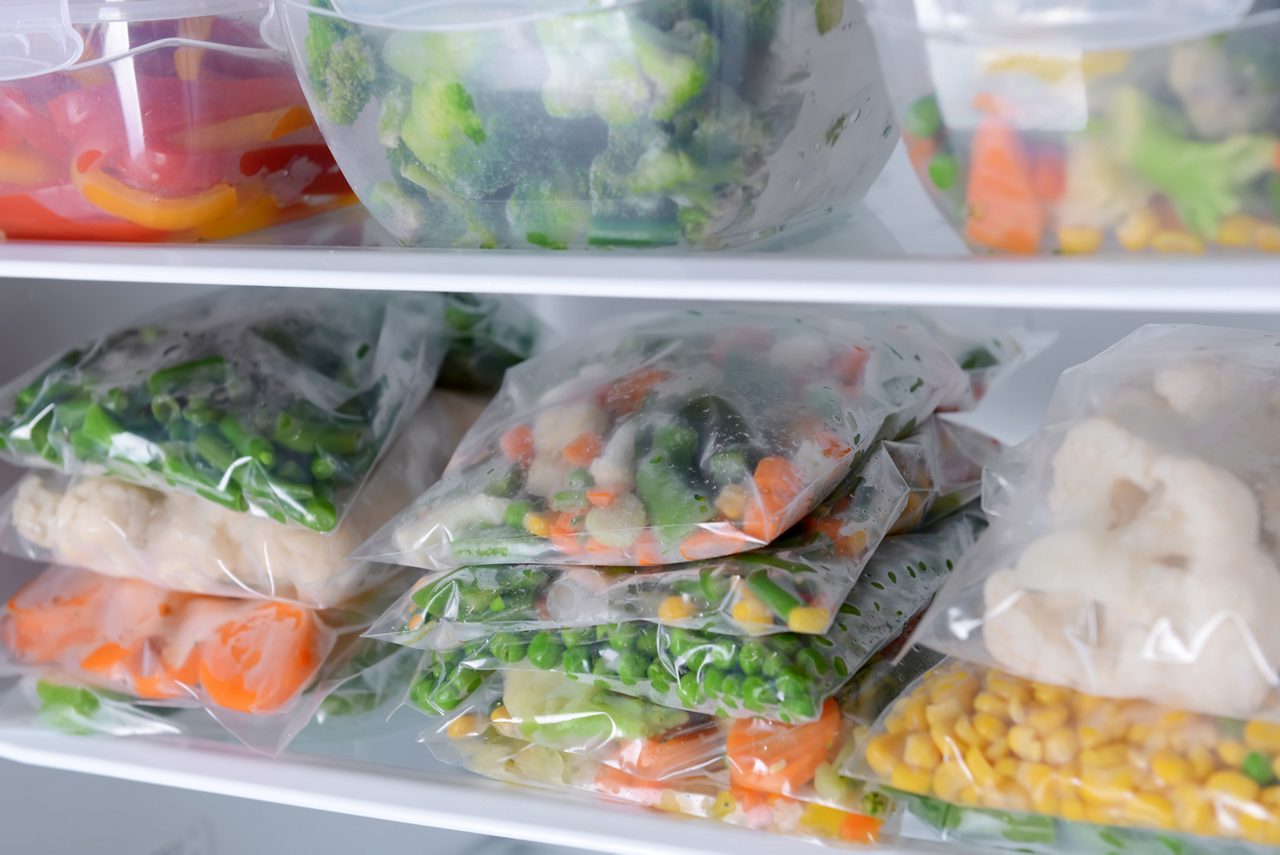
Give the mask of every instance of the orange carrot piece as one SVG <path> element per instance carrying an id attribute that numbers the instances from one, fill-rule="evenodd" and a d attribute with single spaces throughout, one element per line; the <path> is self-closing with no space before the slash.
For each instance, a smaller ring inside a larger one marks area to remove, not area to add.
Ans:
<path id="1" fill-rule="evenodd" d="M 616 500 L 618 495 L 616 491 L 602 488 L 594 488 L 587 491 L 586 496 L 588 501 L 593 507 L 602 508 L 610 506 Z"/>
<path id="2" fill-rule="evenodd" d="M 661 798 L 664 787 L 661 783 L 640 778 L 610 766 L 602 764 L 597 773 L 594 783 L 597 792 L 634 804 L 649 806 L 656 804 Z"/>
<path id="3" fill-rule="evenodd" d="M 883 824 L 883 820 L 862 814 L 849 812 L 844 815 L 839 828 L 839 834 L 843 840 L 860 843 L 873 844 L 878 840 Z"/>
<path id="4" fill-rule="evenodd" d="M 722 737 L 718 728 L 707 728 L 690 733 L 682 734 L 666 739 L 639 739 L 634 746 L 623 747 L 622 759 L 628 773 L 646 780 L 663 780 L 675 776 L 685 775 L 703 767 L 708 761 L 721 755 L 722 749 Z"/>
<path id="5" fill-rule="evenodd" d="M 763 719 L 740 719 L 734 721 L 726 741 L 726 754 L 730 769 L 730 779 L 733 784 L 764 792 L 789 795 L 810 782 L 821 765 L 829 761 L 836 748 L 841 728 L 841 716 L 838 704 L 830 698 L 824 706 L 821 717 L 815 722 L 798 725 L 790 725 Z"/>
<path id="6" fill-rule="evenodd" d="M 937 150 L 937 143 L 932 138 L 914 138 L 904 133 L 903 137 L 906 143 L 908 156 L 913 167 L 918 175 L 927 175 L 929 165 Z"/>
<path id="7" fill-rule="evenodd" d="M 697 529 L 683 540 L 680 547 L 680 555 L 687 561 L 693 561 L 712 558 L 739 553 L 751 547 L 753 543 L 750 538 L 734 527 L 726 523 L 712 523 Z"/>
<path id="8" fill-rule="evenodd" d="M 212 637 L 202 643 L 198 671 L 200 683 L 214 703 L 225 708 L 251 713 L 273 712 L 284 706 L 307 686 L 319 664 L 316 648 L 318 632 L 313 614 L 308 610 L 286 603 L 272 602 L 252 609 L 248 614 L 219 626 Z"/>
<path id="9" fill-rule="evenodd" d="M 508 461 L 526 464 L 533 460 L 534 455 L 533 432 L 531 426 L 522 424 L 511 428 L 502 435 L 499 441 L 500 448 L 504 456 Z"/>
<path id="10" fill-rule="evenodd" d="M 974 135 L 967 192 L 968 210 L 966 236 L 973 244 L 1016 254 L 1033 254 L 1038 250 L 1047 222 L 1046 210 L 1036 191 L 1027 154 L 1016 131 L 998 118 L 988 118 L 980 124 Z"/>
<path id="11" fill-rule="evenodd" d="M 757 495 L 748 504 L 743 521 L 743 531 L 749 536 L 762 543 L 770 543 L 794 521 L 786 512 L 804 490 L 804 482 L 800 472 L 788 459 L 780 457 L 765 457 L 757 465 L 754 477 Z"/>
<path id="12" fill-rule="evenodd" d="M 833 357 L 831 364 L 832 369 L 844 384 L 858 387 L 862 384 L 865 368 L 869 360 L 869 353 L 861 347 L 856 346 L 850 350 Z"/>
<path id="13" fill-rule="evenodd" d="M 664 563 L 661 547 L 652 531 L 646 530 L 640 534 L 632 545 L 632 552 L 634 563 L 638 566 L 658 566 Z"/>
<path id="14" fill-rule="evenodd" d="M 573 466 L 586 467 L 599 455 L 603 447 L 603 443 L 599 435 L 590 431 L 586 431 L 571 440 L 563 449 L 563 456 L 566 462 Z"/>
<path id="15" fill-rule="evenodd" d="M 639 410 L 654 387 L 668 379 L 670 375 L 666 372 L 654 369 L 642 369 L 615 381 L 602 392 L 602 402 L 608 409 L 617 414 L 628 414 Z"/>
<path id="16" fill-rule="evenodd" d="M 558 550 L 567 555 L 576 555 L 582 552 L 583 548 L 578 539 L 579 531 L 573 524 L 574 516 L 567 512 L 560 512 L 552 522 L 549 534 L 549 540 Z"/>
<path id="17" fill-rule="evenodd" d="M 130 655 L 130 651 L 112 641 L 98 647 L 81 660 L 80 668 L 91 673 L 109 674 L 126 660 Z"/>

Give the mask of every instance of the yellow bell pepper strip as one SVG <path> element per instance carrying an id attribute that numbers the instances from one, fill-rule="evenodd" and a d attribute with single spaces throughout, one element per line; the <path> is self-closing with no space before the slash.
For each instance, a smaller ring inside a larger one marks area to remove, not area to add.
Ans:
<path id="1" fill-rule="evenodd" d="M 77 159 L 71 169 L 72 182 L 86 201 L 108 214 L 138 225 L 163 231 L 179 231 L 201 227 L 233 215 L 237 206 L 237 195 L 234 188 L 224 183 L 192 196 L 168 198 L 132 188 L 105 174 L 100 167 L 101 153 L 89 152 Z"/>
<path id="2" fill-rule="evenodd" d="M 277 141 L 298 131 L 315 126 L 311 113 L 305 107 L 291 106 L 279 109 L 256 113 L 182 131 L 172 138 L 173 144 L 190 151 L 203 151 L 227 149 L 247 149 L 257 147 L 263 143 Z"/>
<path id="3" fill-rule="evenodd" d="M 206 49 L 201 47 L 183 46 L 175 49 L 173 57 L 177 77 L 183 81 L 191 82 L 198 78 Z M 183 19 L 179 23 L 179 38 L 195 41 L 206 41 L 211 33 L 214 19 L 210 15 Z"/>

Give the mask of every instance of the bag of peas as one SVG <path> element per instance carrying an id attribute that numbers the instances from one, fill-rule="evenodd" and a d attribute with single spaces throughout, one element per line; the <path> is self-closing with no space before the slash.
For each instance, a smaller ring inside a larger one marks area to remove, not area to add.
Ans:
<path id="1" fill-rule="evenodd" d="M 359 544 L 440 475 L 458 441 L 483 406 L 480 397 L 436 390 L 415 414 L 375 468 L 354 506 L 337 528 L 328 534 L 239 513 L 187 493 L 165 492 L 107 476 L 70 475 L 42 470 L 28 472 L 0 502 L 0 551 L 30 560 L 82 567 L 111 576 L 146 581 L 172 590 L 232 597 L 260 597 L 287 600 L 314 607 L 332 607 L 389 579 L 392 567 L 347 559 Z"/>
<path id="2" fill-rule="evenodd" d="M 0 675 L 14 682 L 0 700 L 0 719 L 27 718 L 34 711 L 44 723 L 64 731 L 115 735 L 162 734 L 214 736 L 220 728 L 252 748 L 272 755 L 282 750 L 315 716 L 331 724 L 403 699 L 416 659 L 397 646 L 359 637 L 380 599 L 369 594 L 340 609 L 314 610 L 278 601 L 237 599 L 176 593 L 135 580 L 115 579 L 79 569 L 51 566 L 19 590 L 0 613 Z"/>
<path id="3" fill-rule="evenodd" d="M 643 317 L 593 335 L 585 335 L 509 370 L 500 394 L 462 442 L 444 478 L 357 553 L 364 558 L 440 570 L 476 564 L 665 565 L 736 554 L 767 545 L 817 507 L 866 456 L 880 438 L 902 438 L 936 410 L 971 407 L 993 373 L 1022 356 L 1022 345 L 1012 337 L 955 342 L 915 318 L 870 313 L 767 310 L 692 311 Z"/>
<path id="4" fill-rule="evenodd" d="M 913 616 L 921 612 L 985 523 L 977 513 L 958 513 L 925 533 L 887 538 L 847 597 L 830 632 L 824 635 L 780 633 L 748 638 L 635 621 L 569 629 L 495 633 L 449 650 L 427 652 L 409 693 L 412 703 L 425 710 L 444 714 L 466 700 L 483 682 L 489 671 L 519 669 L 563 672 L 583 682 L 683 710 L 734 718 L 762 716 L 792 724 L 818 719 L 825 700 L 834 695 L 863 664 L 904 631 Z"/>
<path id="5" fill-rule="evenodd" d="M 547 333 L 545 325 L 522 304 L 509 297 L 463 293 L 447 293 L 443 295 L 445 324 L 449 340 L 449 347 L 439 373 L 438 386 L 465 391 L 492 392 L 500 386 L 506 370 L 531 357 Z"/>
<path id="6" fill-rule="evenodd" d="M 0 453 L 20 465 L 49 467 L 73 474 L 106 475 L 153 489 L 191 494 L 231 509 L 321 532 L 336 529 L 377 460 L 432 387 L 448 343 L 439 295 L 231 289 L 169 308 L 136 325 L 96 337 L 16 379 L 0 391 Z"/>

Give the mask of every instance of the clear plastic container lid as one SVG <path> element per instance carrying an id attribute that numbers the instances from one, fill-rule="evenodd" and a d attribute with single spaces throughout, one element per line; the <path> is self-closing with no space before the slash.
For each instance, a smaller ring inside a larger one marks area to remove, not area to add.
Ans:
<path id="1" fill-rule="evenodd" d="M 84 52 L 84 41 L 76 27 L 103 23 L 172 20 L 238 13 L 269 8 L 270 0 L 1 0 L 0 5 L 0 82 L 30 78 L 68 68 L 79 62 Z"/>
<path id="2" fill-rule="evenodd" d="M 880 17 L 911 23 L 929 34 L 976 40 L 1011 40 L 1049 43 L 1081 50 L 1132 48 L 1193 38 L 1232 29 L 1249 15 L 1255 0 L 913 0 L 874 0 L 869 4 Z"/>
<path id="3" fill-rule="evenodd" d="M 412 3 L 401 0 L 329 0 L 334 15 L 362 25 L 417 30 L 464 30 L 524 23 L 565 14 L 608 11 L 641 3 L 646 0 L 418 0 Z M 323 14 L 328 11 L 315 6 L 312 0 L 284 0 L 287 4 Z"/>

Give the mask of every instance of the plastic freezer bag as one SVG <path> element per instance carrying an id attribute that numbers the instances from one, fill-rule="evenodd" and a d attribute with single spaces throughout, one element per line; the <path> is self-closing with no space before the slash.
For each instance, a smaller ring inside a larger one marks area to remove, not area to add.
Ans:
<path id="1" fill-rule="evenodd" d="M 0 640 L 8 654 L 3 670 L 15 676 L 36 676 L 53 685 L 80 686 L 135 700 L 144 708 L 202 708 L 227 730 L 253 747 L 269 751 L 280 750 L 307 721 L 326 696 L 364 668 L 349 671 L 352 652 L 375 642 L 358 639 L 374 602 L 357 602 L 345 610 L 317 611 L 284 602 L 243 600 L 177 593 L 135 580 L 115 579 L 79 569 L 50 566 L 9 600 L 0 621 Z M 385 655 L 395 655 L 395 647 L 386 647 Z"/>
<path id="2" fill-rule="evenodd" d="M 879 780 L 896 790 L 967 805 L 1131 828 L 1174 832 L 1271 845 L 1280 844 L 1280 782 L 1275 774 L 1280 753 L 1280 725 L 1207 716 L 1141 701 L 1106 699 L 1047 684 L 1030 682 L 999 671 L 949 660 L 920 679 L 886 711 L 866 744 L 865 754 L 845 770 L 852 776 Z"/>
<path id="3" fill-rule="evenodd" d="M 777 634 L 746 638 L 637 622 L 534 632 L 501 632 L 450 650 L 427 653 L 410 692 L 412 702 L 428 712 L 447 712 L 471 695 L 492 669 L 555 670 L 612 690 L 676 708 L 734 718 L 766 717 L 789 723 L 817 720 L 825 700 L 835 694 L 857 669 L 904 631 L 912 617 L 924 609 L 960 554 L 971 545 L 983 522 L 976 514 L 958 514 L 929 533 L 887 539 L 849 595 L 831 632 L 826 635 Z"/>
<path id="4" fill-rule="evenodd" d="M 788 313 L 729 310 L 707 315 L 694 311 L 652 316 L 561 346 L 511 370 L 497 399 L 464 440 L 443 479 L 360 551 L 365 558 L 437 569 L 479 564 L 661 565 L 734 554 L 769 543 L 816 507 L 879 439 L 903 437 L 935 410 L 974 404 L 974 389 L 960 364 L 1008 364 L 1018 346 L 1014 340 L 973 342 L 948 348 L 932 330 L 909 318 L 863 313 Z"/>
<path id="5" fill-rule="evenodd" d="M 171 307 L 134 326 L 105 333 L 14 380 L 0 392 L 0 450 L 18 464 L 50 467 L 74 474 L 109 475 L 144 486 L 195 495 L 229 508 L 327 533 L 336 527 L 351 505 L 363 481 L 399 427 L 430 390 L 446 347 L 440 299 L 437 295 L 277 291 L 233 289 Z"/>
<path id="6" fill-rule="evenodd" d="M 482 407 L 481 399 L 437 390 L 414 415 L 374 471 L 343 522 L 329 534 L 244 515 L 185 493 L 162 492 L 106 476 L 71 476 L 39 470 L 28 473 L 0 503 L 0 550 L 24 558 L 81 567 L 112 576 L 138 579 L 176 590 L 225 596 L 257 596 L 290 600 L 316 607 L 331 607 L 388 579 L 389 568 L 346 558 L 360 543 L 439 476 L 456 444 Z"/>
<path id="7" fill-rule="evenodd" d="M 1062 377 L 1040 433 L 992 467 L 988 499 L 1000 516 L 990 532 L 965 559 L 922 624 L 917 640 L 938 649 L 1017 674 L 1103 696 L 1140 698 L 1215 715 L 1276 718 L 1280 635 L 1273 608 L 1280 599 L 1280 389 L 1280 336 L 1255 331 L 1189 326 L 1149 326 Z"/>
<path id="8" fill-rule="evenodd" d="M 472 566 L 422 580 L 375 624 L 370 634 L 427 649 L 444 649 L 497 632 L 562 628 L 632 620 L 651 620 L 674 626 L 732 634 L 763 634 L 775 632 L 825 633 L 885 532 L 900 533 L 929 525 L 978 497 L 982 462 L 995 455 L 995 443 L 967 429 L 931 418 L 909 440 L 885 444 L 816 510 L 771 547 L 727 557 L 653 569 L 592 568 L 521 565 Z"/>
<path id="9" fill-rule="evenodd" d="M 439 373 L 439 386 L 470 391 L 494 391 L 500 386 L 506 370 L 531 357 L 548 332 L 543 323 L 521 304 L 509 297 L 479 294 L 449 293 L 443 295 L 445 321 L 449 336 L 449 346 Z"/>

